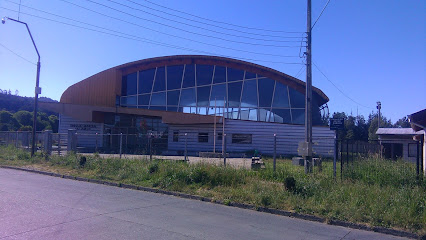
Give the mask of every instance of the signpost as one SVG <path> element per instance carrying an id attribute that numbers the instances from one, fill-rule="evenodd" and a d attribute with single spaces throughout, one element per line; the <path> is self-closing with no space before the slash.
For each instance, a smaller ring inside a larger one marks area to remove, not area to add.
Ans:
<path id="1" fill-rule="evenodd" d="M 335 142 L 334 153 L 333 170 L 334 178 L 336 178 L 336 163 L 338 156 L 338 130 L 343 130 L 344 128 L 344 118 L 331 118 L 330 121 L 330 130 L 335 130 Z M 342 169 L 342 162 L 341 164 L 341 171 Z"/>

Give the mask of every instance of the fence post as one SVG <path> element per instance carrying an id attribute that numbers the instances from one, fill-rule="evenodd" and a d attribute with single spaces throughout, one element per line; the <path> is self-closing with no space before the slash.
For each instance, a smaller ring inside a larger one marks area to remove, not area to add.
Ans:
<path id="1" fill-rule="evenodd" d="M 43 147 L 45 152 L 49 155 L 51 154 L 52 150 L 52 131 L 50 130 L 45 130 L 44 133 L 44 147 Z"/>
<path id="2" fill-rule="evenodd" d="M 16 132 L 16 138 L 15 143 L 15 147 L 18 148 L 18 142 L 19 140 L 18 139 L 19 135 L 18 137 L 19 132 L 17 130 Z"/>
<path id="3" fill-rule="evenodd" d="M 276 169 L 276 142 L 277 144 L 276 139 L 277 141 L 276 137 L 276 134 L 274 134 L 274 147 L 273 162 L 273 170 L 275 173 Z"/>
<path id="4" fill-rule="evenodd" d="M 67 148 L 67 152 L 71 152 L 72 151 L 76 152 L 77 144 L 77 138 L 76 136 L 77 130 L 73 129 L 69 129 L 68 132 L 68 139 Z"/>
<path id="5" fill-rule="evenodd" d="M 152 133 L 150 133 L 149 138 L 150 153 L 150 161 L 152 161 L 152 141 L 153 143 L 152 139 L 153 137 Z"/>
<path id="6" fill-rule="evenodd" d="M 226 134 L 223 134 L 223 140 L 222 138 L 223 142 L 223 152 L 224 166 L 226 166 Z"/>
<path id="7" fill-rule="evenodd" d="M 419 180 L 420 172 L 420 146 L 419 141 L 416 141 L 417 152 L 416 157 L 416 175 L 417 173 L 416 177 L 418 181 Z"/>
<path id="8" fill-rule="evenodd" d="M 98 152 L 98 133 L 96 133 L 95 140 L 95 152 Z"/>
<path id="9" fill-rule="evenodd" d="M 346 163 L 349 164 L 349 140 L 347 140 L 346 143 Z"/>
<path id="10" fill-rule="evenodd" d="M 343 150 L 343 140 L 341 140 L 340 143 L 340 159 L 341 167 L 340 165 L 341 175 L 341 181 L 343 178 L 343 165 L 344 163 L 342 154 Z"/>
<path id="11" fill-rule="evenodd" d="M 58 156 L 60 156 L 61 148 L 61 136 L 58 132 L 58 149 L 57 147 Z"/>
<path id="12" fill-rule="evenodd" d="M 187 133 L 185 133 L 185 144 L 184 155 L 185 157 L 184 158 L 185 162 L 188 161 L 187 154 Z"/>
<path id="13" fill-rule="evenodd" d="M 338 154 L 338 140 L 337 142 L 338 136 L 338 132 L 339 131 L 335 130 L 334 143 L 334 151 L 333 168 L 333 175 L 335 180 L 336 178 L 336 169 Z"/>
<path id="14" fill-rule="evenodd" d="M 122 154 L 122 133 L 120 133 L 120 146 L 119 150 L 120 158 L 121 160 Z"/>

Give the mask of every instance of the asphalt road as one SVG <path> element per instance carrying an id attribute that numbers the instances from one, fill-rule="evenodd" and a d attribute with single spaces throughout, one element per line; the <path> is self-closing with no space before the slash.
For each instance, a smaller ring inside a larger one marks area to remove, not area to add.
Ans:
<path id="1" fill-rule="evenodd" d="M 338 240 L 343 239 L 366 239 L 370 240 L 403 239 L 398 237 L 302 220 L 253 211 L 171 196 L 108 186 L 53 177 L 20 171 L 0 168 L 0 239 L 183 239 L 310 239 Z"/>

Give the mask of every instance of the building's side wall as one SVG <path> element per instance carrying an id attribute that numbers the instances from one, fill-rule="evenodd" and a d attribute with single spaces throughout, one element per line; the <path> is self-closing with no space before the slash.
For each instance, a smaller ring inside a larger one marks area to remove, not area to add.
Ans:
<path id="1" fill-rule="evenodd" d="M 272 155 L 274 150 L 274 134 L 277 134 L 277 154 L 282 155 L 298 155 L 297 151 L 299 142 L 304 141 L 304 126 L 300 125 L 293 125 L 259 122 L 235 120 L 227 119 L 225 124 L 226 142 L 226 148 L 227 152 L 236 153 L 243 153 L 248 151 L 257 150 L 263 154 Z M 184 149 L 185 142 L 185 138 L 184 134 L 187 133 L 187 150 L 190 152 L 213 151 L 213 125 L 169 125 L 169 149 L 173 151 L 178 151 Z M 325 127 L 313 127 L 313 140 L 314 144 L 313 149 L 315 155 L 329 157 L 333 157 L 334 137 L 334 132 Z M 232 143 L 232 134 L 252 134 L 252 144 Z M 198 142 L 198 133 L 208 131 L 209 137 L 208 143 L 202 143 Z M 216 140 L 216 152 L 222 152 L 222 141 Z M 179 142 L 173 142 L 173 132 L 179 131 Z M 217 124 L 217 134 L 222 132 L 222 124 Z"/>
<path id="2" fill-rule="evenodd" d="M 92 76 L 69 87 L 62 95 L 60 101 L 61 103 L 65 103 L 81 105 L 101 106 L 112 107 L 116 107 L 116 96 L 121 94 L 121 72 L 116 69 L 112 68 L 99 73 Z"/>
<path id="3" fill-rule="evenodd" d="M 78 147 L 82 147 L 95 148 L 97 141 L 98 147 L 102 147 L 102 137 L 96 137 L 96 133 L 103 133 L 103 123 L 98 123 L 82 121 L 76 120 L 72 118 L 62 114 L 60 116 L 60 122 L 58 130 L 58 133 L 61 135 L 62 139 L 66 140 L 66 138 L 62 137 L 67 135 L 69 129 L 73 129 L 77 130 L 77 135 Z"/>

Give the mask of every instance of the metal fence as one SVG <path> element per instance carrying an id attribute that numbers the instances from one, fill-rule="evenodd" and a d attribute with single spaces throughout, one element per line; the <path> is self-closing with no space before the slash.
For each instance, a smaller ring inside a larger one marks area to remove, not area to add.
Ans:
<path id="1" fill-rule="evenodd" d="M 143 134 L 82 134 L 70 129 L 67 134 L 52 133 L 51 131 L 37 132 L 36 137 L 36 143 L 37 151 L 42 151 L 49 154 L 64 155 L 69 151 L 80 153 L 95 153 L 112 155 L 118 157 L 129 157 L 136 156 L 147 159 L 159 158 L 181 160 L 195 159 L 195 156 L 205 159 L 212 158 L 220 159 L 226 164 L 227 158 L 233 158 L 250 159 L 254 156 L 263 155 L 274 159 L 298 156 L 299 143 L 305 140 L 299 136 L 262 135 L 240 134 L 226 134 L 222 136 L 222 133 L 211 134 L 207 133 L 164 132 L 154 132 Z M 335 159 L 334 170 L 334 177 L 338 172 L 342 178 L 353 173 L 354 167 L 364 163 L 368 159 L 389 159 L 384 161 L 408 156 L 411 163 L 406 169 L 414 176 L 420 176 L 423 168 L 421 143 L 413 141 L 406 142 L 407 150 L 401 150 L 397 142 L 388 141 L 384 142 L 378 141 L 365 142 L 345 140 L 338 141 L 334 138 L 313 136 L 313 153 L 315 157 L 328 161 Z M 0 145 L 10 145 L 27 150 L 31 149 L 31 132 L 0 132 Z M 375 166 L 376 171 L 381 166 Z"/>

